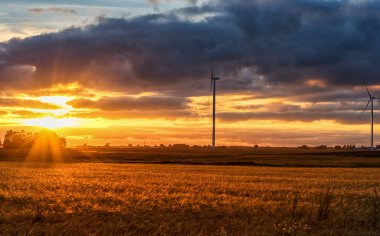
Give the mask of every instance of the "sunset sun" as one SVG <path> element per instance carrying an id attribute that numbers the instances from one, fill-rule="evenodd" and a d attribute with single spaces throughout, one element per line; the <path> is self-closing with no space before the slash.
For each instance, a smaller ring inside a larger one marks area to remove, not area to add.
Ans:
<path id="1" fill-rule="evenodd" d="M 51 129 L 67 127 L 72 127 L 76 126 L 77 122 L 76 119 L 70 118 L 56 118 L 49 116 L 46 117 L 30 119 L 25 120 L 24 123 L 27 126 L 33 126 L 38 127 Z"/>

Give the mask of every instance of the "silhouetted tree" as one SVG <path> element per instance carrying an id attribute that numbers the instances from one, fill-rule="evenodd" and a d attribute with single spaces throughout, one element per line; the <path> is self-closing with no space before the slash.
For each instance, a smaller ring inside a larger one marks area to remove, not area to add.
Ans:
<path id="1" fill-rule="evenodd" d="M 4 138 L 3 147 L 6 148 L 30 148 L 33 144 L 34 141 L 36 137 L 36 134 L 35 134 L 28 132 L 23 131 L 25 130 L 19 131 L 8 130 L 5 135 Z"/>
<path id="2" fill-rule="evenodd" d="M 59 137 L 55 132 L 47 130 L 43 130 L 39 133 L 37 133 L 25 132 L 24 130 L 18 131 L 8 130 L 4 136 L 3 147 L 8 149 L 15 148 L 31 148 L 37 139 L 40 139 L 49 140 L 49 142 L 56 142 L 58 146 L 62 148 L 66 147 L 66 139 L 63 137 Z"/>
<path id="3" fill-rule="evenodd" d="M 66 140 L 64 137 L 60 137 L 54 132 L 50 130 L 44 129 L 45 130 L 41 130 L 35 137 L 34 141 L 38 141 L 44 143 L 54 146 L 58 147 L 63 148 L 66 146 Z"/>

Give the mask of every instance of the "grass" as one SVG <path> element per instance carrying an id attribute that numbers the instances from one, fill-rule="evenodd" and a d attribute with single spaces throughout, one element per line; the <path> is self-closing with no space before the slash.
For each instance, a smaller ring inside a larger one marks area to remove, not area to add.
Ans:
<path id="1" fill-rule="evenodd" d="M 73 163 L 69 164 L 0 162 L 0 235 L 186 235 L 380 235 L 379 207 L 380 168 L 309 168 L 189 165 L 123 164 L 89 163 Z"/>
<path id="2" fill-rule="evenodd" d="M 72 163 L 83 162 L 132 163 L 173 164 L 210 165 L 251 166 L 293 167 L 369 167 L 380 168 L 380 152 L 363 149 L 352 150 L 318 149 L 280 148 L 218 148 L 214 153 L 208 148 L 188 148 L 184 149 L 166 148 L 87 148 L 83 149 L 67 149 L 62 151 L 63 161 Z M 0 149 L 0 161 L 6 161 L 25 162 L 29 150 L 25 149 Z M 46 159 L 41 160 L 46 162 Z"/>

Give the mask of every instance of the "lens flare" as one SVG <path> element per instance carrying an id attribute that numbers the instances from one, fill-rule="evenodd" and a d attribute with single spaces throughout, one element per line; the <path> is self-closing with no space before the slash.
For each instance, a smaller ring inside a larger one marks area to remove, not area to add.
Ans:
<path id="1" fill-rule="evenodd" d="M 37 162 L 41 161 L 46 162 L 59 162 L 63 161 L 63 149 L 66 143 L 62 143 L 60 138 L 52 131 L 45 129 L 39 133 L 32 146 L 27 156 L 26 162 Z"/>

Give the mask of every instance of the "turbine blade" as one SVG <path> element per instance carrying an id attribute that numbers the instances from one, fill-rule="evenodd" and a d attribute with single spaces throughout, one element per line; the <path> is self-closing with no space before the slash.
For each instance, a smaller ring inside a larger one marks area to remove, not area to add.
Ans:
<path id="1" fill-rule="evenodd" d="M 211 81 L 214 77 L 213 70 L 213 65 L 212 63 L 211 74 Z"/>
<path id="2" fill-rule="evenodd" d="M 364 80 L 362 79 L 361 79 L 363 84 L 365 87 L 368 94 L 370 98 L 372 97 L 370 93 Z"/>
<path id="3" fill-rule="evenodd" d="M 367 104 L 363 110 L 362 113 L 366 110 L 368 106 L 371 101 L 371 99 L 369 99 Z"/>
<path id="4" fill-rule="evenodd" d="M 210 86 L 208 99 L 207 103 L 209 107 L 210 104 L 210 98 L 212 89 L 213 81 L 213 65 L 212 63 L 211 73 Z"/>

